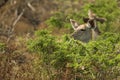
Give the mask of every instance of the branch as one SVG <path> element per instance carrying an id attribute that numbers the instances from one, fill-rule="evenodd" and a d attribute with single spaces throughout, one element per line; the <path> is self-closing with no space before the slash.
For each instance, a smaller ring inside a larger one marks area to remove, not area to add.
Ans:
<path id="1" fill-rule="evenodd" d="M 12 28 L 8 34 L 9 35 L 7 40 L 7 44 L 8 43 L 13 35 L 12 35 L 14 31 L 16 23 L 19 21 L 23 14 L 25 10 L 23 8 L 23 10 L 14 22 L 13 21 Z"/>
<path id="2" fill-rule="evenodd" d="M 27 5 L 32 11 L 36 11 L 34 7 L 28 2 Z"/>
<path id="3" fill-rule="evenodd" d="M 23 8 L 23 10 L 17 18 L 13 23 L 12 26 L 14 27 L 17 22 L 19 21 L 23 14 L 25 10 Z"/>

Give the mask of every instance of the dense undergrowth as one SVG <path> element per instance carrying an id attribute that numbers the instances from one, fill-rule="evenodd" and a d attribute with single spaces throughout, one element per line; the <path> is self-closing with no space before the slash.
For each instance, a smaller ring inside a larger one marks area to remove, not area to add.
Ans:
<path id="1" fill-rule="evenodd" d="M 53 80 L 119 80 L 120 78 L 120 34 L 119 30 L 120 28 L 119 24 L 120 16 L 119 17 L 120 12 L 119 7 L 117 3 L 117 0 L 98 0 L 93 3 L 88 3 L 83 6 L 80 11 L 78 11 L 72 12 L 75 10 L 71 9 L 67 10 L 69 13 L 65 12 L 65 9 L 61 12 L 60 8 L 59 11 L 49 18 L 46 22 L 51 29 L 55 27 L 62 28 L 71 28 L 71 26 L 69 20 L 71 18 L 76 20 L 81 23 L 83 23 L 82 18 L 82 17 L 86 17 L 88 9 L 92 9 L 98 16 L 106 18 L 107 20 L 108 21 L 103 24 L 99 24 L 100 27 L 99 27 L 102 32 L 102 33 L 98 38 L 97 40 L 93 41 L 92 40 L 87 43 L 84 43 L 80 41 L 76 40 L 69 36 L 71 35 L 66 34 L 62 36 L 53 36 L 50 31 L 46 30 L 44 30 L 36 31 L 34 35 L 33 36 L 17 37 L 16 36 L 16 41 L 12 41 L 8 44 L 0 42 L 0 80 Z M 80 0 L 75 0 L 76 2 Z M 63 5 L 62 8 L 63 9 Z"/>
<path id="2" fill-rule="evenodd" d="M 45 74 L 49 75 L 50 79 L 56 80 L 56 78 L 59 78 L 69 80 L 69 79 L 74 80 L 112 80 L 120 76 L 119 70 L 120 72 L 120 62 L 119 64 L 120 58 L 120 46 L 119 48 L 120 42 L 120 34 L 110 33 L 106 33 L 100 36 L 98 40 L 94 41 L 92 41 L 86 44 L 76 40 L 74 40 L 68 36 L 67 35 L 63 37 L 61 41 L 58 40 L 54 37 L 49 34 L 45 31 L 40 31 L 42 32 L 37 32 L 37 35 L 35 39 L 29 41 L 28 46 L 29 50 L 40 55 L 42 59 L 41 66 L 48 66 L 49 69 L 45 69 L 47 73 Z M 56 71 L 58 72 L 55 72 Z"/>
<path id="3" fill-rule="evenodd" d="M 107 21 L 103 24 L 99 24 L 100 28 L 100 29 L 103 33 L 106 32 L 115 32 L 119 33 L 120 26 L 119 25 L 120 17 L 119 13 L 120 15 L 120 8 L 118 3 L 117 0 L 98 0 L 96 1 L 91 3 L 87 3 L 87 1 L 84 1 L 86 4 L 83 5 L 80 10 L 78 8 L 76 12 L 74 8 L 72 9 L 68 9 L 63 11 L 59 11 L 55 13 L 54 14 L 54 15 L 49 18 L 46 22 L 49 26 L 61 28 L 62 27 L 66 28 L 70 28 L 70 29 L 72 28 L 70 24 L 70 21 L 68 20 L 73 19 L 74 19 L 81 24 L 83 23 L 83 17 L 88 17 L 87 14 L 89 9 L 90 9 L 95 13 L 96 13 L 98 17 L 101 17 L 106 18 Z"/>
<path id="4" fill-rule="evenodd" d="M 24 43 L 27 47 L 27 51 L 14 50 L 14 51 L 10 53 L 5 49 L 6 45 L 2 44 L 0 44 L 0 52 L 5 52 L 0 54 L 1 58 L 0 63 L 1 72 L 0 70 L 0 78 L 6 80 L 10 79 L 20 80 L 21 78 L 24 80 L 28 79 L 31 80 L 64 80 L 62 79 L 69 80 L 110 80 L 117 79 L 119 80 L 120 72 L 120 34 L 114 33 L 105 33 L 98 38 L 99 39 L 95 41 L 91 41 L 88 43 L 84 43 L 80 41 L 75 40 L 67 35 L 65 35 L 59 39 L 53 36 L 46 30 L 41 30 L 43 31 L 38 31 L 35 33 L 35 37 L 30 39 L 31 40 L 26 41 L 23 38 Z"/>

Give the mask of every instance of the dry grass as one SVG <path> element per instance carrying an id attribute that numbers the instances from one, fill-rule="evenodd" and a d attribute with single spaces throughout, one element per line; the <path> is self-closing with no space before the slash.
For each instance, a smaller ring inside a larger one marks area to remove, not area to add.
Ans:
<path id="1" fill-rule="evenodd" d="M 31 54 L 25 53 L 22 54 L 17 52 L 16 53 L 0 54 L 0 70 L 1 68 L 0 75 L 0 80 L 22 80 L 20 79 L 25 80 L 31 80 L 35 77 L 33 75 L 34 73 L 32 69 L 33 69 L 32 62 L 33 56 Z"/>
<path id="2" fill-rule="evenodd" d="M 27 49 L 26 51 L 25 41 L 26 43 L 26 38 L 22 37 L 23 38 L 18 38 L 17 36 L 17 39 L 15 39 L 8 44 L 6 44 L 5 51 L 4 53 L 0 53 L 0 80 L 22 80 L 20 79 L 25 80 L 35 80 L 34 77 L 34 76 L 36 73 L 34 71 L 34 65 L 33 65 L 35 58 L 38 58 L 33 56 L 35 56 L 35 54 L 32 54 L 28 53 Z"/>

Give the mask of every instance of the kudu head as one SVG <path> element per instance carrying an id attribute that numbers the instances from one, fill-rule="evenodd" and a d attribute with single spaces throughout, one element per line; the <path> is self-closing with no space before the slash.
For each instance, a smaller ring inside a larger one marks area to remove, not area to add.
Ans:
<path id="1" fill-rule="evenodd" d="M 75 38 L 74 39 L 82 40 L 83 42 L 87 42 L 92 39 L 93 40 L 95 40 L 96 39 L 98 35 L 100 35 L 101 32 L 100 31 L 97 24 L 99 24 L 96 22 L 98 22 L 102 23 L 106 21 L 106 19 L 104 18 L 97 17 L 96 14 L 94 14 L 90 9 L 88 12 L 88 18 L 83 18 L 84 24 L 85 24 L 84 27 L 82 26 L 78 26 L 82 28 L 78 29 L 76 30 L 78 31 L 73 31 L 75 32 L 71 35 Z M 71 23 L 74 28 L 76 27 L 73 23 L 73 21 L 72 23 L 70 19 L 70 21 Z M 84 34 L 84 39 L 80 38 L 79 37 L 83 36 Z M 84 32 L 80 32 L 83 30 L 81 29 L 84 29 Z M 75 20 L 74 23 L 76 22 Z M 77 34 L 77 38 L 76 36 Z M 88 38 L 85 38 L 86 37 Z"/>
<path id="2" fill-rule="evenodd" d="M 83 23 L 85 24 L 80 24 L 80 25 L 77 23 L 78 22 L 72 19 L 70 19 L 70 20 L 72 27 L 75 31 L 79 30 L 84 31 L 88 28 L 91 28 L 91 26 L 89 22 Z"/>
<path id="3" fill-rule="evenodd" d="M 90 22 L 87 22 L 83 24 L 79 25 L 75 20 L 71 19 L 70 20 L 71 24 L 73 29 L 74 29 L 74 31 L 71 36 L 75 39 L 78 40 L 79 40 L 83 42 L 88 42 L 90 38 L 90 34 L 91 28 L 90 30 L 91 26 L 89 23 Z"/>

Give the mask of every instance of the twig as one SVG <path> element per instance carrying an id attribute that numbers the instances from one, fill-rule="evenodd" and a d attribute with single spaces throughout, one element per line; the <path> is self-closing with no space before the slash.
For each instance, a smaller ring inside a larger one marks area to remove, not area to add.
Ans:
<path id="1" fill-rule="evenodd" d="M 33 11 L 35 11 L 35 9 L 28 1 L 27 6 Z"/>
<path id="2" fill-rule="evenodd" d="M 15 27 L 16 23 L 19 21 L 23 14 L 25 10 L 23 8 L 23 10 L 17 18 L 13 23 L 12 25 L 12 29 L 10 30 L 9 35 L 7 40 L 7 44 L 13 36 L 12 34 L 13 34 Z"/>

